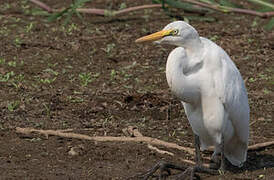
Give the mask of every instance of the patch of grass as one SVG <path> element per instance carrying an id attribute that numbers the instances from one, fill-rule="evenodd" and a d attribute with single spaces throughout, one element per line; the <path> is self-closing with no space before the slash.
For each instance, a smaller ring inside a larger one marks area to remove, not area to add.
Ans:
<path id="1" fill-rule="evenodd" d="M 7 107 L 10 112 L 14 112 L 19 106 L 20 102 L 18 101 L 11 101 L 13 102 L 9 102 L 7 106 Z"/>
<path id="2" fill-rule="evenodd" d="M 213 35 L 215 36 L 210 37 L 210 40 L 216 42 L 219 38 L 219 36 L 217 35 Z"/>
<path id="3" fill-rule="evenodd" d="M 92 82 L 91 73 L 90 72 L 88 73 L 83 72 L 85 73 L 80 73 L 79 76 L 80 81 L 81 85 L 81 86 L 85 87 L 90 83 Z"/>
<path id="4" fill-rule="evenodd" d="M 10 3 L 5 3 L 1 5 L 0 8 L 2 11 L 5 11 L 11 8 L 11 7 Z"/>
<path id="5" fill-rule="evenodd" d="M 271 93 L 271 91 L 266 88 L 264 88 L 263 91 L 264 94 L 267 95 Z"/>
<path id="6" fill-rule="evenodd" d="M 0 74 L 0 82 L 8 82 L 11 78 L 12 77 L 16 74 L 12 71 L 11 71 L 9 72 L 4 75 Z"/>
<path id="7" fill-rule="evenodd" d="M 106 48 L 102 48 L 102 50 L 106 52 L 107 56 L 107 57 L 111 58 L 109 57 L 113 57 L 113 55 L 114 51 L 113 51 L 116 46 L 114 43 L 110 43 L 112 44 L 107 44 L 107 47 Z"/>
<path id="8" fill-rule="evenodd" d="M 84 102 L 84 99 L 80 97 L 76 96 L 75 97 L 71 96 L 68 96 L 67 98 L 69 102 L 76 103 L 80 103 Z"/>
<path id="9" fill-rule="evenodd" d="M 0 27 L 0 35 L 7 36 L 9 35 L 10 29 L 7 28 L 9 27 L 4 26 L 2 27 Z"/>
<path id="10" fill-rule="evenodd" d="M 22 43 L 22 40 L 18 37 L 17 36 L 14 40 L 14 43 L 16 47 L 20 47 Z"/>
<path id="11" fill-rule="evenodd" d="M 56 79 L 56 77 L 52 78 L 42 78 L 41 77 L 40 82 L 44 84 L 49 84 L 53 83 Z"/>
<path id="12" fill-rule="evenodd" d="M 1 57 L 0 58 L 0 65 L 6 64 L 5 63 L 5 59 Z"/>
<path id="13" fill-rule="evenodd" d="M 16 61 L 9 61 L 8 64 L 8 66 L 12 67 L 16 67 L 16 63 L 17 65 Z"/>
<path id="14" fill-rule="evenodd" d="M 56 76 L 58 76 L 59 73 L 58 72 L 53 70 L 54 69 L 49 68 L 44 70 L 43 71 L 43 72 L 47 72 Z"/>
<path id="15" fill-rule="evenodd" d="M 25 26 L 25 31 L 26 33 L 30 33 L 32 30 L 34 26 L 34 24 L 32 21 L 31 23 Z"/>
<path id="16" fill-rule="evenodd" d="M 49 105 L 48 105 L 45 103 L 42 104 L 45 109 L 46 115 L 49 117 L 51 115 L 51 111 Z"/>
<path id="17" fill-rule="evenodd" d="M 22 74 L 21 74 L 14 76 L 14 77 L 11 83 L 12 83 L 13 87 L 14 86 L 17 90 L 24 81 L 24 75 Z"/>
<path id="18" fill-rule="evenodd" d="M 111 80 L 114 80 L 116 78 L 117 74 L 116 70 L 114 69 L 112 69 L 110 75 Z"/>

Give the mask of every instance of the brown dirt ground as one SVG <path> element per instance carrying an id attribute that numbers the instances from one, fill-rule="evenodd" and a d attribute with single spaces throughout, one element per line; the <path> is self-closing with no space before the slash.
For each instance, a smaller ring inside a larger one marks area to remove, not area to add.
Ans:
<path id="1" fill-rule="evenodd" d="M 134 39 L 163 28 L 167 24 L 174 20 L 160 9 L 138 11 L 114 18 L 83 15 L 83 21 L 75 17 L 67 27 L 62 26 L 63 20 L 51 23 L 47 22 L 45 16 L 30 14 L 37 7 L 25 1 L 4 0 L 0 5 L 0 74 L 1 78 L 0 95 L 0 179 L 124 179 L 148 169 L 160 160 L 171 161 L 180 164 L 179 158 L 194 159 L 191 155 L 171 149 L 160 148 L 175 153 L 176 156 L 162 155 L 150 149 L 143 143 L 130 143 L 94 142 L 50 136 L 49 140 L 39 135 L 25 136 L 15 133 L 14 127 L 31 127 L 39 129 L 66 129 L 73 128 L 76 132 L 91 135 L 123 136 L 122 128 L 135 125 L 143 135 L 157 138 L 184 146 L 193 147 L 193 135 L 180 102 L 170 94 L 165 77 L 165 64 L 168 54 L 173 47 L 148 44 L 142 45 L 135 44 Z M 225 49 L 237 65 L 246 81 L 251 109 L 250 144 L 274 140 L 273 121 L 273 62 L 274 36 L 273 32 L 266 32 L 261 26 L 268 21 L 251 16 L 212 13 L 208 15 L 213 21 L 190 18 L 196 14 L 185 14 L 201 36 L 208 37 Z M 201 175 L 202 179 L 274 179 L 274 146 L 254 152 L 249 152 L 247 162 L 243 168 L 237 171 L 229 172 L 222 176 Z M 88 7 L 107 8 L 118 9 L 122 1 L 103 1 L 97 0 L 87 4 Z M 65 3 L 46 0 L 50 5 L 56 8 L 66 7 Z M 127 6 L 140 5 L 151 1 L 129 1 L 125 1 Z M 91 72 L 90 82 L 86 84 L 82 77 Z M 73 147 L 80 153 L 74 156 L 67 154 Z M 183 12 L 173 10 L 178 17 L 183 17 Z M 166 118 L 169 111 L 171 118 Z"/>

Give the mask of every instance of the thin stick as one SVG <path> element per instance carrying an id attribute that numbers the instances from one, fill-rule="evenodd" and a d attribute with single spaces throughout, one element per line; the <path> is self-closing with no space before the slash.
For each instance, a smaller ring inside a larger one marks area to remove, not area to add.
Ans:
<path id="1" fill-rule="evenodd" d="M 44 3 L 38 0 L 31 0 L 29 1 L 35 4 L 41 8 L 47 11 L 47 12 L 51 12 L 49 13 L 53 12 L 52 8 L 47 5 Z"/>
<path id="2" fill-rule="evenodd" d="M 274 141 L 268 141 L 270 142 L 265 142 L 252 145 L 248 146 L 248 150 L 251 151 L 257 150 L 263 148 L 273 145 L 274 145 Z"/>

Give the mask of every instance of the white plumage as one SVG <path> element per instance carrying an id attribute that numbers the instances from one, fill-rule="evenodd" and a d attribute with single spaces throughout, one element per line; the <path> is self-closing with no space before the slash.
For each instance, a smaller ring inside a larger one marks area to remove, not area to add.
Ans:
<path id="1" fill-rule="evenodd" d="M 213 154 L 213 159 L 220 151 L 220 146 L 223 135 L 224 141 L 224 156 L 234 165 L 240 167 L 246 160 L 249 132 L 249 107 L 246 89 L 240 73 L 234 63 L 223 49 L 208 39 L 199 36 L 196 30 L 188 24 L 182 21 L 177 21 L 167 25 L 162 31 L 140 38 L 135 42 L 152 41 L 158 40 L 157 43 L 170 44 L 178 46 L 169 54 L 166 66 L 166 76 L 168 84 L 171 90 L 182 102 L 189 122 L 194 133 L 199 136 L 202 151 L 210 146 L 214 146 L 215 150 Z"/>

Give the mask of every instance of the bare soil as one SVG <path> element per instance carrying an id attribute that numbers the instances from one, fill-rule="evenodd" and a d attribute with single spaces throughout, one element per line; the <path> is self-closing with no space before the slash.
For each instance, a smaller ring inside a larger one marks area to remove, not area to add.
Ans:
<path id="1" fill-rule="evenodd" d="M 27 136 L 15 133 L 15 127 L 30 127 L 40 129 L 71 129 L 75 132 L 95 136 L 124 136 L 122 129 L 131 126 L 136 126 L 143 135 L 156 138 L 188 147 L 193 147 L 193 135 L 181 104 L 169 91 L 165 77 L 165 65 L 168 54 L 174 47 L 149 44 L 141 45 L 133 43 L 136 38 L 159 30 L 176 19 L 166 14 L 162 9 L 141 10 L 118 17 L 100 17 L 92 15 L 83 15 L 83 20 L 73 17 L 69 24 L 64 28 L 62 19 L 51 23 L 47 22 L 46 17 L 37 13 L 38 8 L 27 1 L 18 1 L 4 0 L 0 5 L 0 169 L 0 179 L 125 179 L 145 171 L 161 160 L 182 164 L 180 158 L 193 160 L 193 156 L 186 153 L 162 147 L 157 148 L 174 153 L 175 156 L 160 154 L 148 148 L 145 143 L 113 142 L 96 142 L 50 136 L 49 140 L 39 135 Z M 192 14 L 185 14 L 181 11 L 173 10 L 177 18 L 181 19 L 185 16 L 201 35 L 213 40 L 227 51 L 236 64 L 245 80 L 251 109 L 250 132 L 250 144 L 274 140 L 273 103 L 273 79 L 274 33 L 265 31 L 262 27 L 268 20 L 250 16 L 213 13 L 206 15 L 209 19 Z M 274 147 L 270 146 L 259 151 L 248 152 L 248 159 L 243 168 L 230 171 L 221 176 L 200 175 L 202 179 L 274 179 Z M 90 7 L 118 9 L 122 1 L 103 1 L 95 0 L 85 6 Z M 54 8 L 68 7 L 68 3 L 45 0 Z M 125 5 L 130 6 L 152 3 L 149 1 L 128 1 Z M 75 156 L 69 153 L 72 149 L 77 152 Z M 179 172 L 172 172 L 171 179 Z M 209 157 L 209 153 L 203 155 Z"/>

